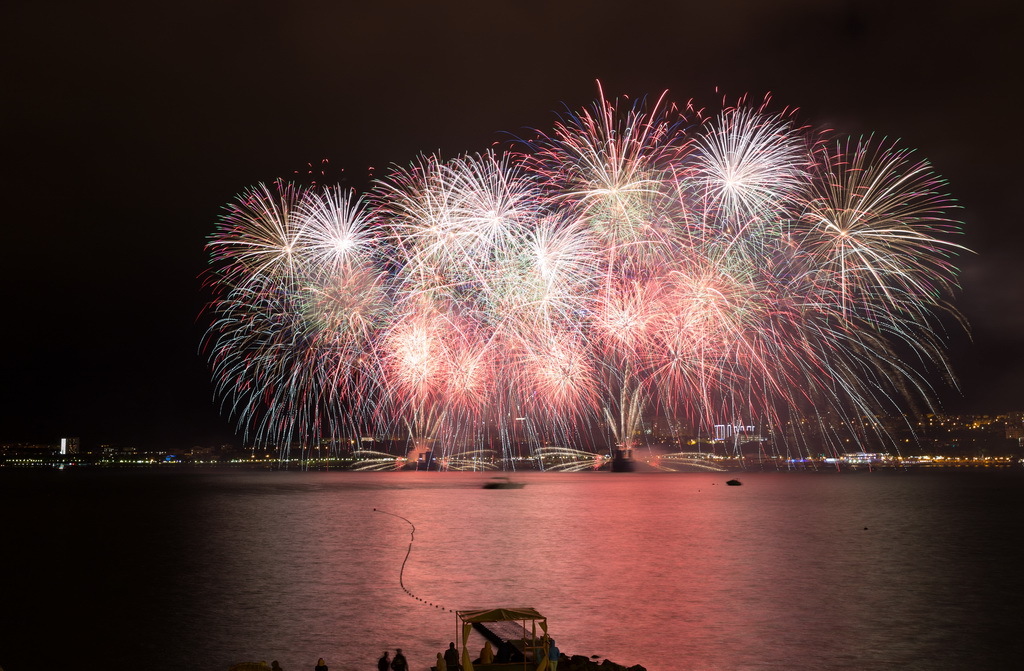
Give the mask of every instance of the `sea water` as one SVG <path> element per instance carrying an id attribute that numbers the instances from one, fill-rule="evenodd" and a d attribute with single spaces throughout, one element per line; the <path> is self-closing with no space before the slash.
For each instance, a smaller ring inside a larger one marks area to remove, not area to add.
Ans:
<path id="1" fill-rule="evenodd" d="M 543 613 L 562 651 L 658 671 L 681 669 L 1011 669 L 1024 660 L 1024 550 L 1024 472 L 1013 470 L 738 473 L 742 487 L 724 485 L 734 474 L 516 473 L 524 489 L 484 490 L 485 473 L 388 472 L 112 471 L 82 469 L 59 472 L 0 471 L 0 570 L 0 665 L 7 671 L 60 668 L 222 670 L 239 661 L 277 660 L 286 671 L 309 670 L 321 656 L 333 671 L 371 669 L 383 651 L 402 647 L 414 671 L 423 671 L 457 637 L 454 610 L 529 605 Z"/>

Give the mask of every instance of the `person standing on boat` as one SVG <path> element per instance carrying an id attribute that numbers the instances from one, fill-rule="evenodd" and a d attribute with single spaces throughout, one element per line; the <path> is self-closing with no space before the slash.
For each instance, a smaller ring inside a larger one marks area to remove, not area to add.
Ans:
<path id="1" fill-rule="evenodd" d="M 324 658 L 319 658 L 316 666 L 314 671 L 328 671 L 328 667 L 325 662 Z"/>
<path id="2" fill-rule="evenodd" d="M 391 671 L 409 671 L 408 663 L 405 657 L 402 653 L 401 649 L 396 649 L 396 654 L 391 662 Z"/>
<path id="3" fill-rule="evenodd" d="M 448 671 L 461 671 L 461 667 L 458 650 L 456 648 L 454 642 L 450 642 L 449 648 L 444 652 L 444 659 Z"/>
<path id="4" fill-rule="evenodd" d="M 498 647 L 496 655 L 495 662 L 499 664 L 508 663 L 519 663 L 524 661 L 524 656 L 522 652 L 510 642 L 506 640 L 502 640 Z"/>
<path id="5" fill-rule="evenodd" d="M 550 671 L 557 671 L 557 666 L 560 655 L 560 649 L 557 647 L 553 638 L 549 638 L 548 659 Z"/>
<path id="6" fill-rule="evenodd" d="M 480 654 L 480 660 L 481 664 L 492 664 L 494 661 L 494 653 L 490 641 L 486 641 L 484 646 Z"/>
<path id="7" fill-rule="evenodd" d="M 389 671 L 391 662 L 389 655 L 389 651 L 385 650 L 381 658 L 379 658 L 377 665 L 378 671 Z"/>
<path id="8" fill-rule="evenodd" d="M 437 657 L 435 671 L 447 671 L 448 668 L 442 653 L 438 652 Z"/>

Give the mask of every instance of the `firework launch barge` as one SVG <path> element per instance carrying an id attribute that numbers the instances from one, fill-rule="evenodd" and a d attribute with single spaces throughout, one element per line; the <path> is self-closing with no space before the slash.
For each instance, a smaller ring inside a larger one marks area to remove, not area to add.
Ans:
<path id="1" fill-rule="evenodd" d="M 636 463 L 632 456 L 632 450 L 620 449 L 615 450 L 611 465 L 611 472 L 634 472 L 636 469 Z"/>

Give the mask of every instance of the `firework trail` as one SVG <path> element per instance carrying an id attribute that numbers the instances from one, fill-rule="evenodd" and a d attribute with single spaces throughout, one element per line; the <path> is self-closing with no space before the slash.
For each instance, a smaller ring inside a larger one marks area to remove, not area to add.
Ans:
<path id="1" fill-rule="evenodd" d="M 471 463 L 460 455 L 496 450 L 507 463 L 522 443 L 570 450 L 607 440 L 628 455 L 651 413 L 661 413 L 706 431 L 715 423 L 738 421 L 772 427 L 774 440 L 811 450 L 801 426 L 825 426 L 833 416 L 852 426 L 908 403 L 930 403 L 929 373 L 936 369 L 952 381 L 939 322 L 959 316 L 949 301 L 957 287 L 954 205 L 928 163 L 887 141 L 835 138 L 796 122 L 795 115 L 741 102 L 712 116 L 667 104 L 664 95 L 652 104 L 605 100 L 603 94 L 593 106 L 559 117 L 552 130 L 498 151 L 454 157 L 422 156 L 407 167 L 395 167 L 364 199 L 342 188 L 279 183 L 247 189 L 226 207 L 211 240 L 209 328 L 204 344 L 223 406 L 255 442 L 277 446 L 282 457 L 326 441 L 399 431 L 408 439 L 410 459 L 431 450 L 446 463 Z"/>

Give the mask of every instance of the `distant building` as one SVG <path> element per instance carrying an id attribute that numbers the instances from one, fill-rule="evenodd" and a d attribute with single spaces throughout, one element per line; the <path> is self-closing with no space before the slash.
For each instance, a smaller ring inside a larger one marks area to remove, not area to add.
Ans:
<path id="1" fill-rule="evenodd" d="M 725 441 L 732 438 L 743 439 L 748 439 L 754 436 L 757 427 L 752 425 L 728 424 L 719 424 L 713 426 L 714 432 L 714 439 L 717 441 Z"/>
<path id="2" fill-rule="evenodd" d="M 78 437 L 72 437 L 70 438 L 61 438 L 60 449 L 60 454 L 64 455 L 67 454 L 79 454 L 79 446 L 80 442 Z"/>
<path id="3" fill-rule="evenodd" d="M 1007 415 L 1005 427 L 1005 434 L 1007 439 L 1016 440 L 1019 446 L 1024 446 L 1024 412 L 1018 412 Z"/>

